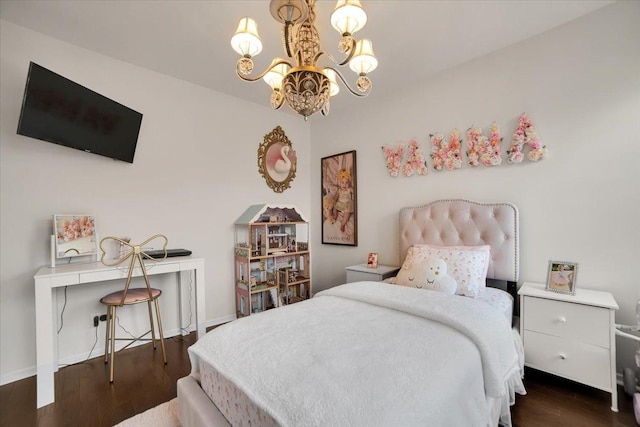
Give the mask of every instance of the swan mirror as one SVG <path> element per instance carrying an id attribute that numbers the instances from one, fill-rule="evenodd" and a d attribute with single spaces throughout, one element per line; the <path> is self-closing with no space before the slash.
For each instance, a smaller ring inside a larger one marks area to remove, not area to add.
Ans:
<path id="1" fill-rule="evenodd" d="M 260 173 L 264 178 L 268 186 L 278 193 L 281 193 L 288 188 L 295 177 L 297 163 L 296 155 L 291 143 L 279 125 L 275 129 L 265 136 L 263 141 L 258 148 L 258 169 Z"/>

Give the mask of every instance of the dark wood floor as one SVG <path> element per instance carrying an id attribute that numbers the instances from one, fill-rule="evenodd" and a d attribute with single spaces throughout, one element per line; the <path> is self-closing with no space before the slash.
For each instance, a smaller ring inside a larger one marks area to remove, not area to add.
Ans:
<path id="1" fill-rule="evenodd" d="M 108 383 L 108 368 L 100 357 L 84 363 L 60 369 L 56 376 L 56 402 L 36 411 L 36 385 L 35 376 L 0 387 L 0 426 L 20 427 L 25 426 L 111 426 L 170 399 L 176 397 L 176 381 L 190 372 L 190 363 L 185 349 L 195 341 L 195 332 L 186 337 L 177 337 L 166 340 L 169 365 L 163 364 L 159 349 L 154 352 L 149 344 L 125 350 L 116 355 L 116 377 L 113 386 Z M 548 427 L 599 426 L 636 427 L 631 400 L 619 389 L 619 413 L 610 412 L 610 398 L 608 394 L 597 390 L 528 369 L 525 378 L 527 396 L 518 396 L 512 414 L 515 427 Z"/>
<path id="2" fill-rule="evenodd" d="M 178 379 L 189 374 L 190 364 L 186 348 L 195 342 L 195 332 L 187 336 L 170 338 L 165 340 L 168 364 L 164 365 L 160 348 L 154 351 L 150 343 L 122 351 L 116 354 L 114 384 L 109 384 L 109 369 L 102 357 L 93 358 L 86 362 L 60 369 L 55 375 L 55 390 L 56 402 L 41 409 L 36 409 L 36 379 L 32 377 L 12 383 L 0 387 L 0 426 L 15 427 L 29 426 L 102 427 L 111 426 L 177 396 L 176 383 Z"/>

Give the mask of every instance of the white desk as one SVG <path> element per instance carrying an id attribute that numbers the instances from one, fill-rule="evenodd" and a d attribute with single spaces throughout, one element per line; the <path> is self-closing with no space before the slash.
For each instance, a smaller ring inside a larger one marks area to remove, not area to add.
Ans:
<path id="1" fill-rule="evenodd" d="M 54 308 L 56 303 L 54 288 L 69 286 L 80 285 L 127 278 L 128 266 L 108 267 L 99 262 L 65 265 L 54 268 L 47 266 L 40 268 L 35 275 L 36 348 L 37 356 L 37 409 L 54 402 L 55 398 L 54 385 L 54 374 L 58 369 L 57 334 L 57 315 Z M 178 279 L 178 295 L 179 319 L 182 320 L 181 281 L 181 271 L 194 271 L 195 277 L 194 297 L 195 303 L 195 322 L 198 339 L 205 335 L 205 284 L 204 259 L 188 257 L 172 257 L 158 262 L 145 261 L 148 275 L 154 275 L 170 273 L 177 273 Z M 132 272 L 134 277 L 143 276 L 139 267 Z"/>

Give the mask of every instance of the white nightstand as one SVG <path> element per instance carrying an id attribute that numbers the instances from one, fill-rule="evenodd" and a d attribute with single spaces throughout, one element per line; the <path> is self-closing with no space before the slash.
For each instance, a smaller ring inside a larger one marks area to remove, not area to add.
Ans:
<path id="1" fill-rule="evenodd" d="M 611 393 L 612 404 L 611 409 L 617 412 L 616 356 L 615 351 L 615 311 L 619 308 L 612 294 L 606 292 L 577 288 L 575 295 L 560 294 L 546 291 L 543 284 L 524 283 L 518 292 L 520 299 L 520 328 L 525 350 L 525 364 L 530 367 L 576 381 Z"/>
<path id="2" fill-rule="evenodd" d="M 387 278 L 394 277 L 400 268 L 395 266 L 380 265 L 380 263 L 377 268 L 368 268 L 366 263 L 357 265 L 346 267 L 346 282 L 348 283 L 360 281 L 382 281 Z"/>

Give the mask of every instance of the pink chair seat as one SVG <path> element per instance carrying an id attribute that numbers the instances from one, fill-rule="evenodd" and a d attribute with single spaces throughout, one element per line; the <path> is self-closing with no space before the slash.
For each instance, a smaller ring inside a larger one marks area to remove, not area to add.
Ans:
<path id="1" fill-rule="evenodd" d="M 147 288 L 134 288 L 128 290 L 124 303 L 125 304 L 133 304 L 151 300 Z M 120 305 L 122 300 L 122 296 L 124 291 L 118 291 L 110 294 L 100 299 L 100 303 L 107 305 Z M 158 298 L 162 293 L 160 289 L 151 288 L 152 299 Z"/>

